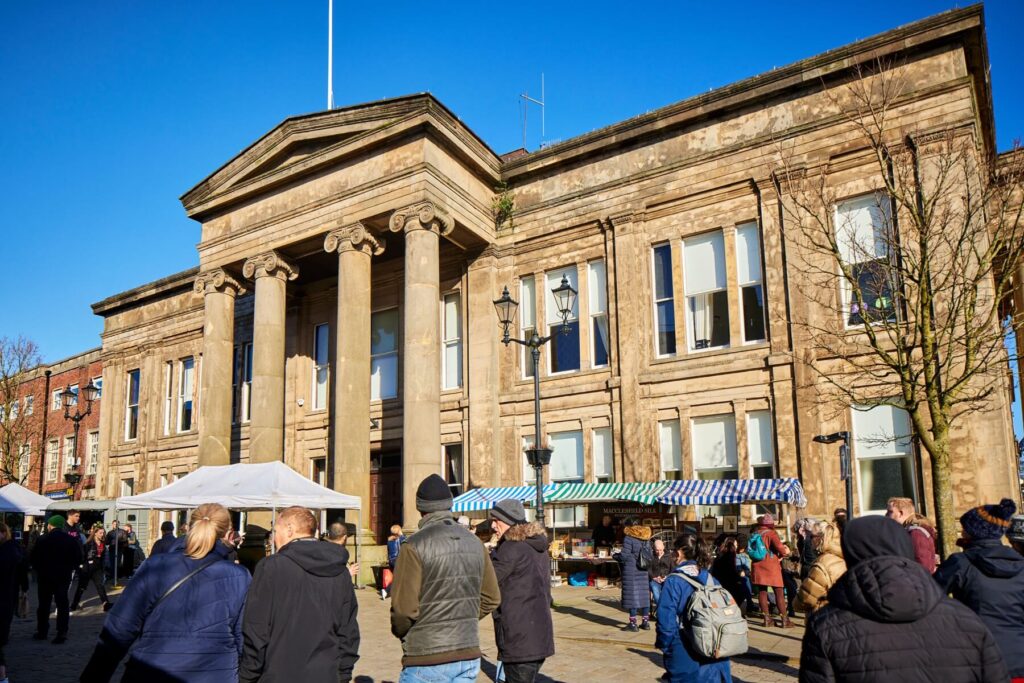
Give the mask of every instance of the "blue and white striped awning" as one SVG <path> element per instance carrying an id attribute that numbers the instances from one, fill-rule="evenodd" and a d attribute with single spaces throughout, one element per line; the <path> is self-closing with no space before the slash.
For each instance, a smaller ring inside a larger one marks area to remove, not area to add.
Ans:
<path id="1" fill-rule="evenodd" d="M 514 486 L 512 487 L 480 488 L 471 490 L 456 497 L 452 508 L 454 512 L 464 512 L 490 510 L 497 501 L 511 498 L 527 503 L 536 499 L 536 486 Z M 543 487 L 542 493 L 547 496 L 557 485 L 550 484 Z"/>
<path id="2" fill-rule="evenodd" d="M 655 497 L 658 502 L 670 505 L 718 505 L 775 502 L 791 503 L 799 507 L 806 507 L 807 503 L 801 483 L 795 478 L 777 479 L 703 480 L 670 481 Z"/>

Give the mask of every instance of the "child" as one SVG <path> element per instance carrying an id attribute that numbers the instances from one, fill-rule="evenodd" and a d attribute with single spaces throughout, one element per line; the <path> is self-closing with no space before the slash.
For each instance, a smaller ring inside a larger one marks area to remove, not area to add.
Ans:
<path id="1" fill-rule="evenodd" d="M 382 600 L 390 596 L 391 579 L 393 574 L 402 543 L 406 540 L 400 525 L 396 524 L 390 528 L 391 535 L 387 538 L 388 564 L 388 580 L 382 581 L 383 585 L 381 592 L 381 596 Z"/>

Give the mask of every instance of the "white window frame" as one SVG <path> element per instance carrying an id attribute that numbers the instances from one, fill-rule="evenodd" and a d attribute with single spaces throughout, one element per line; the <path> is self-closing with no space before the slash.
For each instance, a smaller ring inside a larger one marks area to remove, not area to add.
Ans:
<path id="1" fill-rule="evenodd" d="M 99 454 L 100 436 L 99 430 L 92 430 L 87 433 L 87 461 L 86 476 L 95 475 L 97 472 L 97 466 Z"/>
<path id="2" fill-rule="evenodd" d="M 26 442 L 20 446 L 19 453 L 18 467 L 19 483 L 26 481 L 31 469 L 31 442 Z"/>
<path id="3" fill-rule="evenodd" d="M 774 447 L 774 422 L 772 410 L 751 410 L 746 413 L 748 463 L 750 470 L 747 476 L 755 479 L 755 468 L 762 467 L 772 467 L 772 478 L 776 478 L 777 464 Z M 767 419 L 767 439 L 759 442 L 754 439 L 755 432 L 760 432 L 754 428 L 754 424 L 761 419 Z M 755 458 L 759 454 L 763 457 L 766 450 L 769 463 L 760 462 L 754 463 Z"/>
<path id="4" fill-rule="evenodd" d="M 659 458 L 659 463 L 662 480 L 677 480 L 686 478 L 683 469 L 683 464 L 681 434 L 681 420 L 677 418 L 658 420 Z"/>
<path id="5" fill-rule="evenodd" d="M 120 489 L 122 497 L 134 495 L 135 483 L 134 477 L 125 477 L 120 480 Z"/>
<path id="6" fill-rule="evenodd" d="M 182 359 L 178 363 L 176 425 L 176 433 L 187 433 L 195 429 L 196 415 L 195 409 L 196 365 L 195 357 L 190 356 Z M 189 425 L 184 424 L 186 404 L 191 404 L 191 411 L 189 415 Z M 186 381 L 188 372 L 192 375 L 190 380 Z"/>
<path id="7" fill-rule="evenodd" d="M 520 292 L 520 305 L 519 309 L 520 321 L 520 329 L 524 339 L 529 339 L 537 330 L 536 277 L 533 273 L 520 278 L 519 288 Z M 521 345 L 521 378 L 526 379 L 532 379 L 534 373 L 538 372 L 537 368 L 533 368 L 533 373 L 529 372 L 530 367 L 533 362 L 532 350 L 524 345 Z"/>
<path id="8" fill-rule="evenodd" d="M 330 377 L 329 373 L 330 329 L 329 323 L 325 322 L 313 325 L 311 390 L 310 403 L 312 411 L 326 410 L 329 402 L 329 389 Z M 320 335 L 321 329 L 325 330 L 322 350 Z"/>
<path id="9" fill-rule="evenodd" d="M 765 291 L 762 258 L 761 229 L 756 221 L 752 221 L 736 226 L 736 235 L 737 285 L 738 289 L 741 335 L 743 344 L 760 344 L 766 342 L 768 336 L 767 313 L 767 301 Z M 747 340 L 745 327 L 746 315 L 743 293 L 746 288 L 755 286 L 760 287 L 761 292 L 762 308 L 762 325 L 764 329 L 764 338 Z M 748 243 L 746 268 L 744 269 L 742 247 L 744 241 L 741 237 L 744 232 L 753 232 L 753 241 Z M 751 244 L 757 249 L 756 255 L 751 254 L 749 248 Z M 747 278 L 742 277 L 745 269 L 751 276 Z M 752 276 L 756 272 L 756 279 Z"/>
<path id="10" fill-rule="evenodd" d="M 102 376 L 98 376 L 91 379 L 92 383 L 96 388 L 96 393 L 94 401 L 99 401 L 102 397 L 102 392 L 103 380 Z"/>
<path id="11" fill-rule="evenodd" d="M 9 417 L 11 424 L 18 419 L 20 408 L 20 401 L 16 398 L 10 403 L 9 412 Z M 3 413 L 2 409 L 0 409 L 0 423 L 4 422 Z"/>
<path id="12" fill-rule="evenodd" d="M 544 309 L 545 327 L 546 333 L 553 339 L 546 345 L 547 369 L 548 377 L 567 375 L 580 372 L 583 364 L 582 343 L 582 330 L 580 330 L 579 297 L 579 273 L 577 264 L 573 263 L 563 267 L 550 270 L 544 273 L 545 290 L 545 302 Z M 563 322 L 558 314 L 557 301 L 552 293 L 553 289 L 559 286 L 563 276 L 568 276 L 569 283 L 577 292 L 577 297 L 570 315 L 565 323 L 576 323 L 578 368 L 554 371 L 553 366 L 555 356 L 553 343 L 567 338 L 560 333 Z M 551 322 L 554 316 L 555 322 Z"/>
<path id="13" fill-rule="evenodd" d="M 60 441 L 56 438 L 48 439 L 46 453 L 46 482 L 56 482 L 60 467 L 59 463 L 60 459 Z"/>
<path id="14" fill-rule="evenodd" d="M 465 461 L 465 449 L 462 442 L 448 443 L 441 445 L 441 466 L 442 476 L 448 485 L 453 497 L 460 495 L 467 490 L 466 482 Z M 459 470 L 456 482 L 452 482 L 450 474 L 448 449 L 458 447 L 460 452 L 459 459 Z"/>
<path id="15" fill-rule="evenodd" d="M 76 382 L 68 387 L 73 395 L 70 405 L 72 407 L 76 407 L 78 404 L 79 386 Z"/>
<path id="16" fill-rule="evenodd" d="M 893 229 L 890 200 L 887 194 L 879 191 L 848 197 L 835 203 L 833 210 L 833 221 L 842 264 L 837 264 L 840 287 L 841 306 L 844 329 L 848 330 L 862 328 L 863 323 L 850 323 L 852 304 L 852 286 L 843 273 L 842 265 L 855 265 L 875 260 L 888 258 L 888 254 L 877 254 L 880 239 L 886 249 L 885 234 L 880 235 L 879 230 Z M 877 208 L 884 214 L 879 218 L 882 222 L 881 227 L 872 220 L 872 238 L 875 242 L 871 247 L 876 250 L 874 259 L 869 258 L 862 245 L 851 245 L 848 231 L 843 228 L 849 224 L 841 217 L 840 212 L 848 208 Z M 871 324 L 879 324 L 886 321 L 880 319 Z M 860 250 L 860 253 L 853 253 L 853 250 Z"/>
<path id="17" fill-rule="evenodd" d="M 24 397 L 24 408 L 23 413 L 25 416 L 29 416 L 33 415 L 34 411 L 34 395 L 29 395 Z"/>
<path id="18" fill-rule="evenodd" d="M 65 435 L 63 438 L 63 472 L 70 472 L 77 469 L 77 441 L 75 435 Z"/>
<path id="19" fill-rule="evenodd" d="M 164 365 L 164 384 L 163 417 L 163 436 L 169 436 L 172 431 L 174 388 L 173 384 L 174 380 L 173 361 L 166 361 Z"/>
<path id="20" fill-rule="evenodd" d="M 651 276 L 652 311 L 653 331 L 653 350 L 656 358 L 667 358 L 674 357 L 678 352 L 678 340 L 677 331 L 678 325 L 676 320 L 674 304 L 674 279 L 672 246 L 671 242 L 662 242 L 651 245 L 651 252 L 650 266 Z M 670 303 L 669 309 L 672 313 L 673 320 L 672 341 L 672 350 L 663 352 L 660 347 L 659 340 L 663 331 L 660 329 L 658 316 L 659 304 Z M 668 290 L 669 296 L 658 298 L 657 288 L 656 252 L 662 248 L 667 249 L 669 261 L 669 275 Z"/>
<path id="21" fill-rule="evenodd" d="M 324 455 L 320 457 L 316 457 L 310 458 L 310 472 L 309 479 L 323 486 L 327 486 L 328 475 L 327 468 L 327 459 Z M 317 476 L 317 470 L 316 466 L 318 462 L 322 462 L 324 466 L 322 471 L 323 475 L 323 481 L 318 481 Z"/>
<path id="22" fill-rule="evenodd" d="M 249 422 L 251 410 L 251 385 L 252 355 L 252 341 L 247 341 L 236 345 L 233 360 L 233 385 L 234 397 L 232 420 L 232 424 L 244 424 Z M 234 365 L 237 361 L 237 367 Z"/>
<path id="23" fill-rule="evenodd" d="M 584 432 L 580 429 L 549 433 L 548 437 L 553 450 L 551 462 L 548 467 L 549 479 L 551 483 L 583 483 L 585 479 Z M 577 476 L 571 477 L 555 477 L 554 472 L 555 462 L 559 455 L 558 446 L 560 440 L 568 438 L 572 435 L 577 444 L 575 453 L 571 456 L 575 459 L 578 472 Z M 586 506 L 568 506 L 555 508 L 552 516 L 553 528 L 559 528 L 572 527 L 574 519 L 577 523 L 584 523 L 586 519 Z"/>
<path id="24" fill-rule="evenodd" d="M 731 321 L 727 321 L 727 342 L 723 344 L 701 348 L 696 348 L 696 333 L 694 329 L 694 314 L 691 310 L 690 298 L 716 294 L 726 292 L 724 312 L 728 318 L 729 313 L 728 306 L 728 269 L 725 246 L 725 239 L 724 232 L 719 229 L 690 236 L 682 240 L 683 290 L 684 300 L 687 347 L 689 353 L 698 353 L 729 348 L 731 344 Z M 690 293 L 688 284 L 693 275 L 687 265 L 686 257 L 687 253 L 687 242 L 693 243 L 698 240 L 713 239 L 716 234 L 721 245 L 722 286 Z"/>
<path id="25" fill-rule="evenodd" d="M 615 481 L 614 466 L 614 447 L 612 427 L 600 427 L 591 430 L 591 445 L 593 482 L 598 483 L 610 483 Z M 599 448 L 599 444 L 605 448 Z"/>
<path id="26" fill-rule="evenodd" d="M 443 296 L 441 304 L 442 368 L 441 386 L 443 390 L 457 389 L 463 387 L 462 318 L 462 301 L 461 292 L 456 291 Z M 455 328 L 454 332 L 448 329 L 448 306 L 453 300 L 455 311 Z M 454 369 L 454 382 L 450 381 L 449 372 Z M 455 358 L 449 358 L 450 353 Z"/>
<path id="27" fill-rule="evenodd" d="M 885 514 L 885 508 L 875 509 L 867 509 L 865 503 L 865 490 L 861 474 L 861 463 L 870 460 L 902 460 L 908 462 L 910 474 L 910 496 L 918 505 L 918 483 L 920 475 L 913 449 L 913 426 L 907 413 L 904 409 L 894 405 L 881 404 L 870 406 L 851 406 L 851 434 L 854 475 L 857 481 L 857 503 L 860 515 L 877 514 Z M 905 415 L 907 434 L 858 434 L 857 413 L 865 413 L 886 409 Z M 884 441 L 887 437 L 892 437 L 892 441 Z M 865 452 L 869 448 L 874 452 Z"/>
<path id="28" fill-rule="evenodd" d="M 126 442 L 136 441 L 138 438 L 138 433 L 140 413 L 139 408 L 139 402 L 141 398 L 141 369 L 136 368 L 126 372 L 125 412 L 124 433 Z M 132 388 L 133 376 L 136 381 L 136 392 L 135 403 L 132 403 Z M 133 408 L 134 410 L 134 420 L 135 434 L 131 435 L 132 427 Z"/>
<path id="29" fill-rule="evenodd" d="M 51 396 L 51 411 L 57 411 L 62 409 L 62 399 L 61 395 L 62 391 L 61 389 L 57 389 L 52 391 Z"/>
<path id="30" fill-rule="evenodd" d="M 608 309 L 607 267 L 604 259 L 596 259 L 587 263 L 588 290 L 588 311 L 590 322 L 591 368 L 597 368 L 609 367 L 611 358 L 611 342 Z M 603 321 L 605 354 L 606 358 L 604 363 L 597 363 L 597 346 L 602 319 Z"/>
<path id="31" fill-rule="evenodd" d="M 395 337 L 395 348 L 391 351 L 378 353 L 376 354 L 372 353 L 372 339 L 371 342 L 371 354 L 370 358 L 371 372 L 371 401 L 380 401 L 392 399 L 398 397 L 399 387 L 400 366 L 399 357 L 399 350 L 401 343 L 400 333 L 401 327 L 401 317 L 400 314 L 396 316 L 396 321 L 394 333 Z M 372 379 L 373 367 L 374 363 L 380 359 L 388 358 L 394 357 L 395 361 L 394 365 L 395 369 L 395 382 L 394 393 L 389 395 L 384 395 L 380 389 L 377 390 L 378 395 L 374 397 Z M 398 306 L 382 308 L 371 312 L 371 336 L 372 334 L 372 319 L 373 315 L 391 311 L 400 312 Z"/>

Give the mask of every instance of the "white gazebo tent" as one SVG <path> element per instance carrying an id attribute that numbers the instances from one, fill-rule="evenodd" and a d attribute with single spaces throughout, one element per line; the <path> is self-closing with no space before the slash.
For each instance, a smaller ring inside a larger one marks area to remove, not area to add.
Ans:
<path id="1" fill-rule="evenodd" d="M 218 503 L 227 508 L 239 510 L 271 510 L 276 515 L 276 509 L 295 506 L 319 509 L 361 509 L 359 497 L 336 492 L 309 480 L 280 461 L 273 462 L 201 467 L 184 477 L 157 489 L 137 495 L 118 498 L 115 505 L 119 509 L 138 509 L 167 510 L 193 508 L 205 503 Z M 359 558 L 358 533 L 356 535 L 356 562 Z"/>
<path id="2" fill-rule="evenodd" d="M 0 488 L 0 513 L 17 513 L 36 516 L 46 515 L 46 508 L 52 504 L 52 500 L 36 493 L 17 483 L 12 482 Z"/>

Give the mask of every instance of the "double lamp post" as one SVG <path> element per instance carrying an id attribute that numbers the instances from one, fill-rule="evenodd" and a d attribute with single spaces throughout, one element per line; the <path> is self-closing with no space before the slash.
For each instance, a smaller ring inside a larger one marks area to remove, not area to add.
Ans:
<path id="1" fill-rule="evenodd" d="M 543 468 L 551 462 L 552 449 L 543 445 L 540 414 L 539 369 L 540 348 L 558 334 L 568 334 L 571 330 L 570 321 L 576 304 L 577 292 L 563 275 L 560 285 L 551 290 L 562 322 L 560 327 L 547 336 L 539 336 L 536 325 L 533 332 L 526 340 L 510 336 L 510 329 L 515 319 L 519 303 L 511 298 L 507 285 L 503 289 L 502 296 L 493 302 L 501 325 L 503 329 L 502 341 L 507 347 L 512 341 L 531 350 L 533 365 L 534 404 L 535 430 L 532 448 L 525 449 L 528 462 L 535 470 L 536 484 L 536 501 L 535 506 L 537 519 L 543 522 L 544 518 L 543 499 Z"/>
<path id="2" fill-rule="evenodd" d="M 79 393 L 73 392 L 69 386 L 60 394 L 64 410 L 64 419 L 73 421 L 74 433 L 74 448 L 71 462 L 67 463 L 67 470 L 63 476 L 69 487 L 69 497 L 74 498 L 74 489 L 81 480 L 83 476 L 80 470 L 81 461 L 78 456 L 79 444 L 79 434 L 80 422 L 91 414 L 92 405 L 99 393 L 99 388 L 91 380 Z M 85 401 L 85 412 L 80 411 L 79 394 Z M 72 407 L 76 408 L 74 414 L 70 413 Z"/>

